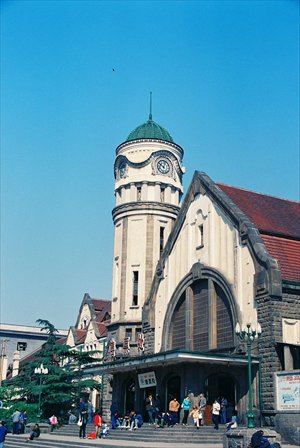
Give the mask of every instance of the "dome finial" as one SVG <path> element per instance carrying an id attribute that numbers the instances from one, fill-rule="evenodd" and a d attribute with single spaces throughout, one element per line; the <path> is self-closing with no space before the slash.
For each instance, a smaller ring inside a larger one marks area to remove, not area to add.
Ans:
<path id="1" fill-rule="evenodd" d="M 150 107 L 149 120 L 153 121 L 152 120 L 152 93 L 150 90 Z"/>

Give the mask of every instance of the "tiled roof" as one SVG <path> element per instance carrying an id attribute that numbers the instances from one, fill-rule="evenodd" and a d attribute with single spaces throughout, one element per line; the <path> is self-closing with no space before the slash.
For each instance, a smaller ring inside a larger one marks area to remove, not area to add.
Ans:
<path id="1" fill-rule="evenodd" d="M 80 344 L 80 343 L 84 342 L 84 340 L 86 336 L 87 331 L 86 330 L 76 329 L 77 333 L 77 340 L 76 344 Z"/>
<path id="2" fill-rule="evenodd" d="M 274 258 L 278 259 L 280 266 L 282 274 L 283 279 L 290 281 L 300 281 L 300 241 L 294 240 L 290 240 L 283 238 L 267 235 L 261 235 L 265 245 L 270 255 Z"/>
<path id="3" fill-rule="evenodd" d="M 97 322 L 97 326 L 99 333 L 100 337 L 103 337 L 107 335 L 107 326 L 105 324 Z"/>
<path id="4" fill-rule="evenodd" d="M 300 203 L 278 198 L 238 188 L 217 183 L 217 184 L 248 217 L 255 225 L 261 233 L 270 233 L 295 238 L 300 238 Z"/>
<path id="5" fill-rule="evenodd" d="M 92 299 L 93 306 L 96 314 L 96 321 L 98 322 L 102 322 L 108 320 L 110 320 L 111 312 L 111 302 L 110 300 L 96 299 Z M 105 319 L 107 315 L 109 315 L 109 319 Z"/>
<path id="6" fill-rule="evenodd" d="M 245 213 L 259 231 L 266 247 L 270 255 L 274 258 L 278 260 L 281 270 L 283 280 L 300 282 L 300 203 L 249 191 L 239 188 L 217 183 L 218 187 L 234 202 L 241 211 Z"/>

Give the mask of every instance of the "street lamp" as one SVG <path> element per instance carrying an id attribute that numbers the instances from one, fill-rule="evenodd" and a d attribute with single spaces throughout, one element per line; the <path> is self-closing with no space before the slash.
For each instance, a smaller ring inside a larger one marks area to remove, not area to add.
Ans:
<path id="1" fill-rule="evenodd" d="M 39 365 L 41 366 L 35 368 L 34 371 L 35 374 L 40 376 L 39 393 L 38 413 L 37 416 L 39 420 L 41 416 L 41 401 L 42 383 L 42 376 L 48 374 L 48 368 L 44 368 L 43 364 Z"/>
<path id="2" fill-rule="evenodd" d="M 248 365 L 248 378 L 249 394 L 248 417 L 248 428 L 254 428 L 255 426 L 254 422 L 253 405 L 252 385 L 251 362 L 251 345 L 252 341 L 260 336 L 261 332 L 261 327 L 258 322 L 256 328 L 252 323 L 247 323 L 247 325 L 242 325 L 242 329 L 239 323 L 236 324 L 235 332 L 240 338 L 247 341 Z"/>

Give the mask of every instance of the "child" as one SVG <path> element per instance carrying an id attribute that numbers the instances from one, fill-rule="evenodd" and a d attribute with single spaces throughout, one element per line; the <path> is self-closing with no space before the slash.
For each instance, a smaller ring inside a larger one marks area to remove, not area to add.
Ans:
<path id="1" fill-rule="evenodd" d="M 199 410 L 198 406 L 193 406 L 193 408 L 191 412 L 190 411 L 190 416 L 193 418 L 194 424 L 197 428 L 198 430 L 199 428 L 199 420 L 202 419 L 202 415 Z"/>
<path id="2" fill-rule="evenodd" d="M 104 438 L 108 437 L 109 433 L 109 428 L 107 424 L 104 424 L 102 428 L 101 434 L 100 435 L 100 439 L 101 437 Z"/>

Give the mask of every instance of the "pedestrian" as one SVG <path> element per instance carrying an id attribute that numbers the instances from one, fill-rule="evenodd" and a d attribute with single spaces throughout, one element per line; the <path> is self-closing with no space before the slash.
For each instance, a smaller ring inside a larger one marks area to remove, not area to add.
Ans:
<path id="1" fill-rule="evenodd" d="M 265 437 L 264 438 L 264 434 L 263 430 L 258 430 L 252 435 L 251 440 L 251 444 L 252 448 L 280 448 L 280 444 L 277 442 L 270 444 L 269 440 Z"/>
<path id="2" fill-rule="evenodd" d="M 85 408 L 80 414 L 80 421 L 82 423 L 78 426 L 80 426 L 79 433 L 79 438 L 87 439 L 86 438 L 86 434 L 87 416 L 87 411 Z"/>
<path id="3" fill-rule="evenodd" d="M 55 431 L 53 430 L 56 429 L 58 421 L 56 416 L 53 414 L 49 419 L 49 420 L 51 427 L 51 432 Z"/>
<path id="4" fill-rule="evenodd" d="M 20 424 L 19 433 L 22 434 L 26 433 L 25 432 L 25 429 L 28 422 L 28 419 L 26 410 L 25 410 L 21 413 L 19 422 Z"/>
<path id="5" fill-rule="evenodd" d="M 36 437 L 37 439 L 40 435 L 40 428 L 38 423 L 36 423 L 33 428 L 33 429 L 30 433 L 30 435 L 28 439 L 25 441 L 28 442 L 35 439 Z"/>
<path id="6" fill-rule="evenodd" d="M 168 412 L 162 414 L 162 416 L 160 426 L 161 427 L 163 428 L 165 426 L 169 427 L 173 427 L 176 423 L 176 421 L 169 411 L 166 411 Z"/>
<path id="7" fill-rule="evenodd" d="M 135 430 L 139 428 L 143 425 L 143 419 L 140 413 L 136 412 L 137 411 L 132 411 L 130 417 L 130 422 L 131 422 L 129 430 L 131 430 L 129 431 Z"/>
<path id="8" fill-rule="evenodd" d="M 153 418 L 154 422 L 156 420 L 156 416 L 159 414 L 161 405 L 160 396 L 158 395 L 156 395 L 153 405 Z"/>
<path id="9" fill-rule="evenodd" d="M 207 402 L 205 397 L 204 394 L 205 393 L 200 393 L 199 402 L 199 409 L 202 415 L 202 418 L 200 424 L 202 426 L 206 425 L 205 424 L 205 418 L 206 402 Z"/>
<path id="10" fill-rule="evenodd" d="M 79 413 L 80 413 L 84 410 L 86 409 L 86 405 L 83 399 L 83 398 L 80 399 L 79 408 Z"/>
<path id="11" fill-rule="evenodd" d="M 232 417 L 233 417 L 235 411 L 233 403 L 230 400 L 227 405 L 226 414 L 226 420 L 227 422 L 231 422 Z"/>
<path id="12" fill-rule="evenodd" d="M 12 433 L 15 434 L 19 434 L 20 424 L 20 419 L 21 413 L 17 408 L 14 413 L 12 415 L 12 420 L 13 424 Z"/>
<path id="13" fill-rule="evenodd" d="M 149 425 L 152 424 L 150 425 L 154 424 L 154 421 L 153 416 L 155 408 L 154 407 L 154 401 L 152 395 L 153 394 L 149 394 L 149 395 L 146 399 L 145 404 L 146 402 L 146 410 L 148 414 L 149 418 Z"/>
<path id="14" fill-rule="evenodd" d="M 214 424 L 214 429 L 218 430 L 219 428 L 219 420 L 220 408 L 221 408 L 219 403 L 217 399 L 215 399 L 215 400 L 212 407 L 212 420 Z"/>
<path id="15" fill-rule="evenodd" d="M 110 405 L 111 419 L 111 423 L 112 429 L 116 429 L 117 427 L 117 421 L 119 416 L 118 413 L 118 408 L 116 402 L 112 402 L 111 407 Z"/>
<path id="16" fill-rule="evenodd" d="M 93 423 L 93 419 L 94 409 L 91 401 L 89 399 L 88 402 L 87 408 L 88 416 L 88 423 Z"/>
<path id="17" fill-rule="evenodd" d="M 191 412 L 190 411 L 190 416 L 192 417 L 194 422 L 194 426 L 196 426 L 198 430 L 199 429 L 200 413 L 198 406 L 193 406 L 193 408 Z"/>
<path id="18" fill-rule="evenodd" d="M 182 421 L 182 425 L 186 426 L 187 424 L 187 420 L 189 413 L 191 405 L 191 401 L 189 395 L 187 395 L 184 399 L 181 405 L 182 410 L 183 408 L 184 413 Z"/>
<path id="19" fill-rule="evenodd" d="M 178 422 L 178 412 L 180 408 L 180 404 L 177 399 L 175 396 L 169 403 L 169 411 L 176 425 Z"/>
<path id="20" fill-rule="evenodd" d="M 100 438 L 104 438 L 108 437 L 109 433 L 109 428 L 107 424 L 104 424 L 100 435 Z"/>
<path id="21" fill-rule="evenodd" d="M 232 416 L 231 421 L 227 424 L 226 429 L 227 427 L 227 431 L 232 429 L 236 429 L 238 427 L 239 419 L 239 418 L 236 411 L 234 411 L 234 415 Z"/>
<path id="22" fill-rule="evenodd" d="M 4 444 L 6 435 L 8 431 L 6 426 L 5 425 L 3 421 L 0 421 L 0 448 L 4 448 Z"/>
<path id="23" fill-rule="evenodd" d="M 226 424 L 226 420 L 227 404 L 228 404 L 227 400 L 223 395 L 221 398 L 221 406 L 220 423 L 222 424 Z"/>
<path id="24" fill-rule="evenodd" d="M 76 416 L 70 411 L 69 412 L 69 418 L 68 422 L 69 426 L 71 424 L 76 424 L 77 420 Z"/>
<path id="25" fill-rule="evenodd" d="M 100 429 L 102 425 L 103 421 L 102 422 L 102 417 L 99 412 L 96 412 L 94 416 L 94 418 L 95 434 L 97 439 L 100 435 Z"/>

